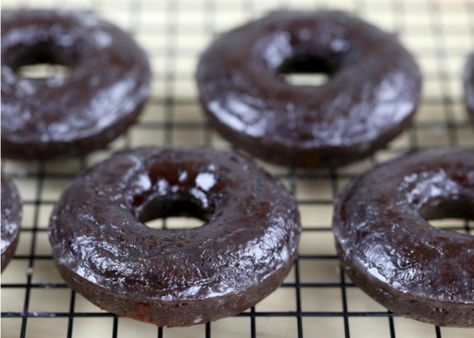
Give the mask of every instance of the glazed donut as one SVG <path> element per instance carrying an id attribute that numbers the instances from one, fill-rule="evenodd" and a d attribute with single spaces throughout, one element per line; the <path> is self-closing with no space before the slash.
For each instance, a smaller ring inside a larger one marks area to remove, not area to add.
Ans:
<path id="1" fill-rule="evenodd" d="M 464 94 L 467 110 L 471 121 L 474 125 L 474 53 L 469 56 L 468 61 L 465 68 L 464 77 Z"/>
<path id="2" fill-rule="evenodd" d="M 337 249 L 346 272 L 354 283 L 377 301 L 392 311 L 419 320 L 442 326 L 474 327 L 474 237 L 467 234 L 438 229 L 429 224 L 429 219 L 452 218 L 474 219 L 474 150 L 447 149 L 424 151 L 390 161 L 367 172 L 353 181 L 337 200 L 333 224 Z"/>
<path id="3" fill-rule="evenodd" d="M 130 36 L 117 27 L 90 14 L 72 11 L 42 10 L 2 11 L 1 54 L 2 58 L 1 79 L 1 125 L 2 157 L 27 160 L 34 159 L 41 160 L 64 156 L 82 155 L 105 146 L 128 128 L 137 118 L 149 94 L 150 68 L 145 54 Z M 27 79 L 16 73 L 21 66 L 39 63 L 61 64 L 69 67 L 69 73 L 66 77 L 55 76 L 42 80 Z"/>
<path id="4" fill-rule="evenodd" d="M 3 272 L 13 256 L 14 253 L 17 246 L 19 235 L 22 215 L 21 200 L 17 190 L 12 180 L 4 175 L 2 175 L 1 178 L 1 271 Z"/>
<path id="5" fill-rule="evenodd" d="M 383 147 L 410 124 L 420 97 L 420 71 L 414 59 L 392 34 L 388 34 L 361 20 L 342 12 L 332 11 L 312 12 L 277 12 L 232 30 L 219 37 L 202 55 L 197 69 L 197 80 L 202 106 L 211 125 L 232 144 L 261 159 L 278 164 L 309 168 L 343 165 L 360 159 Z M 280 74 L 291 73 L 327 73 L 330 77 L 326 84 L 319 86 L 298 86 L 289 84 Z"/>
<path id="6" fill-rule="evenodd" d="M 203 148 L 165 149 L 143 148 L 120 153 L 92 168 L 71 183 L 54 209 L 50 222 L 49 235 L 55 261 L 62 276 L 70 286 L 92 302 L 112 313 L 168 327 L 198 324 L 236 314 L 252 306 L 279 286 L 289 271 L 295 258 L 299 235 L 299 215 L 294 200 L 281 184 L 247 158 L 231 152 L 224 152 Z M 177 215 L 194 216 L 203 220 L 205 224 L 197 228 L 181 230 L 159 230 L 148 227 L 143 223 L 151 219 Z"/>

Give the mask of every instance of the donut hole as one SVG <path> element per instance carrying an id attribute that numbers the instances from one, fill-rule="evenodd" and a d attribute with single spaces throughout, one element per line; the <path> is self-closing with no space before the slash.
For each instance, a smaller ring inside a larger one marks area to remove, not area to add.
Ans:
<path id="1" fill-rule="evenodd" d="M 459 197 L 455 199 L 441 199 L 433 198 L 426 203 L 419 211 L 420 215 L 433 226 L 447 230 L 457 231 L 463 233 L 469 233 L 469 228 L 467 225 L 469 220 L 474 220 L 474 202 L 468 198 Z"/>
<path id="2" fill-rule="evenodd" d="M 68 76 L 71 69 L 71 65 L 68 61 L 71 57 L 65 53 L 63 49 L 47 43 L 40 43 L 39 45 L 21 49 L 16 56 L 15 63 L 12 65 L 18 75 L 25 79 L 40 81 L 55 78 L 64 78 Z"/>
<path id="3" fill-rule="evenodd" d="M 43 63 L 38 64 L 24 65 L 18 68 L 17 73 L 22 77 L 26 79 L 35 80 L 45 80 L 51 78 L 65 78 L 69 73 L 69 67 L 63 65 L 57 64 Z"/>
<path id="4" fill-rule="evenodd" d="M 192 197 L 186 196 L 176 196 L 167 198 L 159 197 L 153 199 L 140 208 L 137 219 L 150 228 L 159 229 L 165 228 L 169 230 L 182 230 L 200 227 L 210 220 L 212 213 L 212 208 L 207 208 L 203 207 L 202 203 Z"/>
<path id="5" fill-rule="evenodd" d="M 338 68 L 337 65 L 323 58 L 307 55 L 303 55 L 301 56 L 296 56 L 286 60 L 277 68 L 278 75 L 291 85 L 298 86 L 321 86 L 327 83 L 333 74 L 337 72 Z"/>

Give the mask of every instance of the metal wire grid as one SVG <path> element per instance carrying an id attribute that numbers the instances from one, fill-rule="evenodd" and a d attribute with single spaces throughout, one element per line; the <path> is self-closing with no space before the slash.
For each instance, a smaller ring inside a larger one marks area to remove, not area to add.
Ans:
<path id="1" fill-rule="evenodd" d="M 424 66 L 425 62 L 433 67 L 424 67 L 425 93 L 417 122 L 407 133 L 375 156 L 351 167 L 324 171 L 299 171 L 294 169 L 276 168 L 262 164 L 285 182 L 296 197 L 303 215 L 302 249 L 292 272 L 279 290 L 287 290 L 280 298 L 292 304 L 287 311 L 268 306 L 262 310 L 258 306 L 235 316 L 248 322 L 245 331 L 220 325 L 224 320 L 184 330 L 154 328 L 151 336 L 164 337 L 178 336 L 231 337 L 320 337 L 406 337 L 412 334 L 427 337 L 472 337 L 472 331 L 433 327 L 404 319 L 381 308 L 352 310 L 353 292 L 358 290 L 339 269 L 336 254 L 330 250 L 320 250 L 317 246 L 331 238 L 330 212 L 334 197 L 347 180 L 378 162 L 401 153 L 431 146 L 474 146 L 474 137 L 468 125 L 461 98 L 459 66 L 470 48 L 474 47 L 474 1 L 469 0 L 448 2 L 453 6 L 449 13 L 460 19 L 447 22 L 443 16 L 448 1 L 420 0 L 415 1 L 401 0 L 356 0 L 348 2 L 340 1 L 329 5 L 351 9 L 363 16 L 377 17 L 380 10 L 393 22 L 391 27 L 403 37 L 418 36 L 422 42 L 432 38 L 433 48 L 420 45 L 410 46 Z M 62 318 L 63 332 L 57 337 L 77 337 L 85 335 L 77 330 L 82 319 L 97 319 L 101 322 L 92 336 L 103 337 L 124 337 L 135 336 L 125 324 L 137 329 L 142 324 L 124 319 L 95 308 L 83 310 L 83 299 L 59 280 L 40 278 L 54 273 L 51 254 L 47 247 L 47 217 L 52 206 L 57 201 L 57 194 L 50 193 L 52 185 L 59 190 L 81 170 L 107 156 L 115 149 L 134 147 L 143 143 L 174 145 L 182 143 L 197 143 L 222 148 L 230 147 L 208 127 L 200 116 L 195 93 L 179 90 L 193 82 L 192 67 L 184 71 L 180 69 L 180 59 L 190 54 L 194 59 L 205 43 L 196 48 L 179 46 L 180 35 L 187 34 L 191 37 L 199 30 L 209 37 L 223 30 L 217 25 L 221 15 L 239 10 L 243 21 L 275 8 L 301 7 L 300 3 L 290 4 L 284 1 L 162 1 L 156 3 L 163 15 L 164 22 L 145 22 L 143 18 L 152 2 L 144 0 L 116 1 L 97 0 L 80 6 L 94 11 L 103 16 L 113 16 L 115 5 L 122 10 L 127 22 L 121 24 L 140 39 L 141 32 L 155 32 L 162 35 L 163 46 L 147 48 L 154 63 L 154 94 L 142 119 L 129 133 L 116 142 L 107 150 L 88 157 L 75 160 L 49 163 L 16 163 L 9 161 L 2 161 L 2 171 L 14 177 L 23 196 L 24 212 L 30 220 L 25 220 L 21 232 L 20 246 L 13 260 L 2 276 L 2 330 L 9 337 L 53 337 L 51 329 L 57 322 L 52 319 Z M 43 303 L 39 312 L 31 308 L 36 290 L 48 290 L 56 297 L 65 297 L 63 311 L 49 310 L 48 303 Z M 202 12 L 203 20 L 199 25 L 180 21 L 178 17 L 185 8 Z M 453 220 L 441 223 L 443 228 L 471 233 L 474 228 L 472 222 Z M 309 279 L 328 267 L 338 269 L 335 280 Z M 319 305 L 315 310 L 304 304 L 314 290 L 317 294 Z M 330 4 L 317 1 L 304 3 L 305 8 L 315 8 Z M 449 43 L 454 36 L 463 36 L 459 45 Z M 368 324 L 360 326 L 353 323 L 362 318 Z M 35 322 L 39 319 L 45 320 L 41 329 Z M 22 6 L 36 5 L 33 1 L 21 3 Z M 450 63 L 452 59 L 458 59 L 454 68 Z M 168 220 L 163 220 L 162 227 L 169 226 Z M 180 116 L 180 111 L 192 112 L 184 116 Z M 278 331 L 272 331 L 271 325 L 277 326 Z M 13 3 L 8 7 L 17 7 L 19 3 Z M 325 221 L 318 221 L 318 213 Z M 285 322 L 284 327 L 277 322 Z"/>

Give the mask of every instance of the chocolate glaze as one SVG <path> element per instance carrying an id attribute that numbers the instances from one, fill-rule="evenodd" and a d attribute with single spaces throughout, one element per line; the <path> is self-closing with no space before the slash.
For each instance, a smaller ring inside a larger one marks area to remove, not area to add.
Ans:
<path id="1" fill-rule="evenodd" d="M 22 214 L 20 197 L 16 188 L 12 180 L 4 175 L 2 175 L 1 180 L 1 271 L 3 271 L 10 261 L 15 251 L 18 241 Z"/>
<path id="2" fill-rule="evenodd" d="M 469 57 L 465 68 L 464 75 L 464 93 L 465 101 L 468 113 L 472 124 L 474 124 L 474 52 Z"/>
<path id="3" fill-rule="evenodd" d="M 238 313 L 252 306 L 279 286 L 288 272 L 295 258 L 299 235 L 299 216 L 295 202 L 285 188 L 267 173 L 257 167 L 250 159 L 234 153 L 201 148 L 167 149 L 143 148 L 118 154 L 92 168 L 72 182 L 54 209 L 50 222 L 49 236 L 58 269 L 68 284 L 94 303 L 110 312 L 163 326 L 183 326 L 201 323 Z M 142 221 L 172 215 L 198 216 L 206 222 L 201 227 L 183 230 L 158 230 L 147 227 Z"/>
<path id="4" fill-rule="evenodd" d="M 203 53 L 198 66 L 197 79 L 202 105 L 211 124 L 230 142 L 257 157 L 278 164 L 305 167 L 322 167 L 347 164 L 370 154 L 384 146 L 411 123 L 420 95 L 420 72 L 414 59 L 400 44 L 395 35 L 388 34 L 361 20 L 342 12 L 330 11 L 312 12 L 277 12 L 227 32 L 220 37 Z M 297 86 L 289 84 L 279 75 L 292 72 L 297 73 L 317 72 L 330 74 L 330 79 L 326 84 L 319 86 Z"/>
<path id="5" fill-rule="evenodd" d="M 442 326 L 474 326 L 474 237 L 467 234 L 442 230 L 431 226 L 427 220 L 452 217 L 474 219 L 474 150 L 447 149 L 424 151 L 390 161 L 371 170 L 354 180 L 337 200 L 333 225 L 337 248 L 345 270 L 355 284 L 391 311 L 416 319 Z"/>
<path id="6" fill-rule="evenodd" d="M 103 147 L 127 129 L 137 118 L 149 94 L 150 68 L 145 54 L 128 34 L 111 24 L 85 12 L 46 10 L 2 11 L 1 53 L 2 57 L 1 87 L 2 157 L 19 159 L 43 159 L 84 154 Z M 65 77 L 54 76 L 43 80 L 26 79 L 16 73 L 20 66 L 39 63 L 61 64 L 69 67 L 69 74 Z"/>

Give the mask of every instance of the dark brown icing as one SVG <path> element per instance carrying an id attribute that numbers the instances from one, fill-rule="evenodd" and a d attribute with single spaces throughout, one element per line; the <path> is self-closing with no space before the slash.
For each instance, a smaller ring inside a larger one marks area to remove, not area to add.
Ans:
<path id="1" fill-rule="evenodd" d="M 183 326 L 201 323 L 238 313 L 252 306 L 279 286 L 288 272 L 295 257 L 299 236 L 299 216 L 294 200 L 281 183 L 259 168 L 249 159 L 235 153 L 201 148 L 167 149 L 143 148 L 118 154 L 92 168 L 72 182 L 56 206 L 50 222 L 49 235 L 54 257 L 61 274 L 68 284 L 98 306 L 114 313 L 164 326 Z M 197 216 L 206 222 L 201 227 L 184 230 L 158 230 L 147 227 L 142 221 L 171 215 Z"/>
<path id="2" fill-rule="evenodd" d="M 467 110 L 472 124 L 474 124 L 474 52 L 468 58 L 467 64 L 466 64 L 464 72 L 464 96 Z"/>
<path id="3" fill-rule="evenodd" d="M 474 326 L 474 237 L 467 234 L 438 229 L 429 224 L 428 219 L 455 218 L 474 219 L 474 150 L 447 149 L 424 151 L 390 161 L 371 170 L 354 180 L 338 199 L 334 219 L 334 230 L 338 251 L 345 269 L 354 283 L 390 310 L 413 318 L 443 326 Z"/>
<path id="4" fill-rule="evenodd" d="M 39 10 L 2 11 L 1 53 L 2 57 L 1 87 L 2 157 L 21 159 L 43 159 L 84 154 L 103 147 L 129 127 L 136 119 L 149 94 L 150 68 L 145 54 L 129 35 L 115 26 L 88 13 L 73 11 Z M 55 76 L 40 81 L 21 77 L 17 73 L 19 66 L 39 63 L 54 63 L 68 66 L 70 70 L 66 77 Z"/>
<path id="5" fill-rule="evenodd" d="M 346 164 L 366 156 L 383 147 L 409 125 L 419 100 L 420 92 L 420 72 L 414 59 L 399 42 L 395 35 L 388 34 L 361 20 L 342 12 L 331 11 L 305 12 L 277 12 L 232 30 L 222 35 L 203 53 L 198 66 L 197 79 L 202 105 L 211 124 L 228 140 L 236 146 L 259 158 L 278 164 L 305 167 L 323 167 Z M 290 72 L 298 73 L 313 72 L 329 73 L 330 79 L 326 84 L 319 86 L 297 86 L 289 84 L 279 74 Z"/>
<path id="6" fill-rule="evenodd" d="M 18 241 L 20 229 L 22 213 L 21 204 L 21 200 L 17 190 L 12 180 L 4 175 L 2 175 L 1 180 L 1 270 L 4 270 L 12 258 L 16 248 Z"/>

